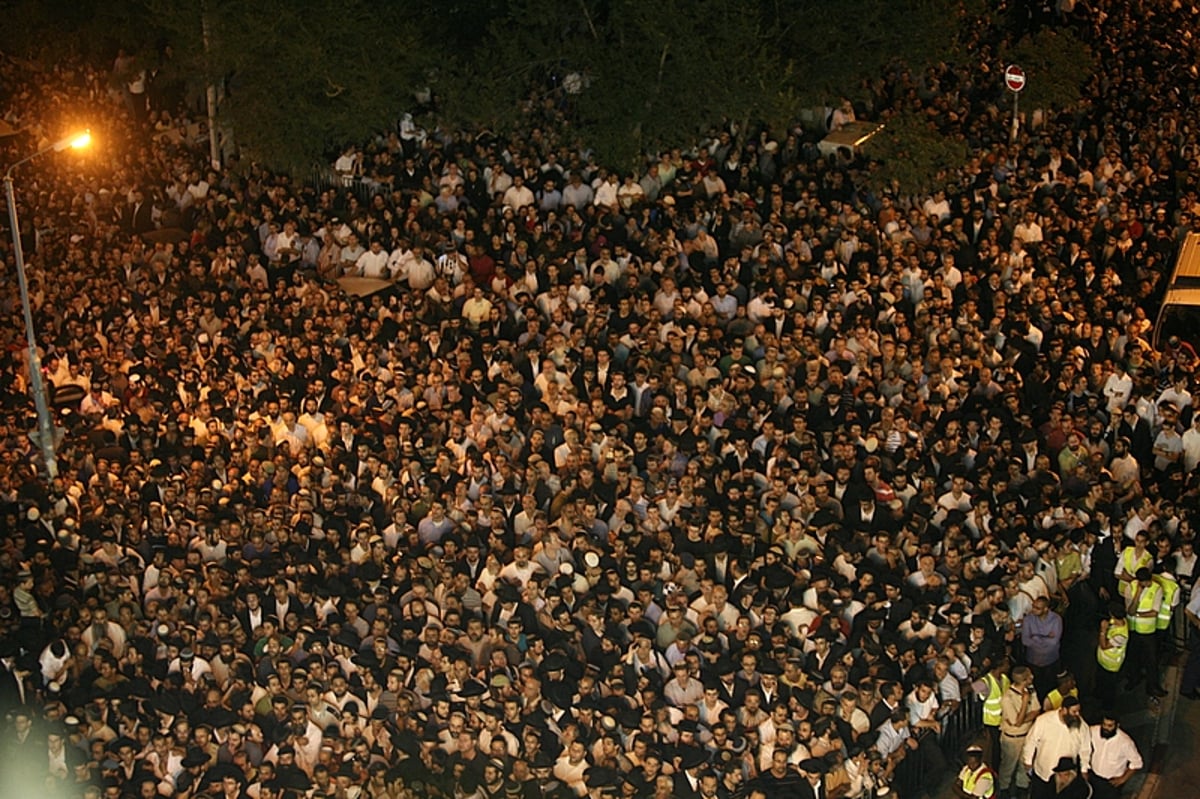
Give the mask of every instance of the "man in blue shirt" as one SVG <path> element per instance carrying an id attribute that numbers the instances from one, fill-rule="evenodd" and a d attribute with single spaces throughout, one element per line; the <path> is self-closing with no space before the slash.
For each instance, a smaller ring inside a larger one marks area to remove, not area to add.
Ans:
<path id="1" fill-rule="evenodd" d="M 1023 618 L 1021 636 L 1026 662 L 1033 671 L 1035 684 L 1038 694 L 1044 696 L 1054 688 L 1060 658 L 1063 624 L 1061 616 L 1050 609 L 1048 597 L 1035 598 L 1031 611 Z"/>

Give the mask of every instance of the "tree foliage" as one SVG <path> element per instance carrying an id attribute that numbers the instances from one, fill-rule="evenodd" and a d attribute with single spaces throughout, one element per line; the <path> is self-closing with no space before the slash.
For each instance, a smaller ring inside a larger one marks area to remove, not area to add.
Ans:
<path id="1" fill-rule="evenodd" d="M 317 158 L 348 143 L 359 142 L 389 127 L 407 103 L 419 74 L 419 50 L 398 4 L 378 4 L 365 0 L 306 0 L 302 3 L 267 0 L 245 3 L 238 0 L 207 0 L 203 4 L 149 0 L 162 3 L 158 15 L 170 28 L 180 46 L 175 56 L 184 64 L 195 64 L 197 73 L 225 86 L 219 117 L 234 129 L 240 146 L 250 157 L 277 168 L 300 170 L 310 167 Z"/>
<path id="2" fill-rule="evenodd" d="M 62 60 L 64 54 L 78 56 L 91 61 L 112 61 L 120 48 L 132 52 L 152 47 L 160 31 L 153 18 L 146 15 L 144 7 L 138 0 L 1 0 L 0 9 L 4 23 L 0 28 L 0 50 L 7 54 L 51 66 Z"/>
<path id="3" fill-rule="evenodd" d="M 923 193 L 946 187 L 950 180 L 949 175 L 965 163 L 969 153 L 965 140 L 950 136 L 940 130 L 929 116 L 915 112 L 902 112 L 887 120 L 884 128 L 864 144 L 865 153 L 876 162 L 869 177 L 874 189 Z"/>
<path id="4" fill-rule="evenodd" d="M 1078 101 L 1085 83 L 1091 79 L 1096 70 L 1095 58 L 1091 50 L 1070 29 L 1043 29 L 1037 33 L 1026 36 L 1002 50 L 1003 64 L 1019 64 L 1026 72 L 1026 86 L 1019 97 L 1023 108 L 1066 109 Z"/>
<path id="5" fill-rule="evenodd" d="M 638 165 L 640 156 L 671 146 L 687 146 L 719 124 L 747 133 L 787 127 L 803 108 L 842 96 L 858 97 L 900 62 L 917 75 L 931 65 L 960 55 L 960 33 L 982 9 L 983 0 L 916 0 L 890 4 L 869 0 L 451 0 L 380 3 L 369 0 L 65 0 L 1 0 L 12 10 L 1 40 L 7 52 L 35 51 L 47 28 L 59 31 L 61 47 L 102 60 L 114 57 L 117 47 L 141 51 L 163 79 L 186 85 L 193 101 L 209 83 L 221 86 L 220 119 L 232 129 L 244 154 L 269 166 L 303 172 L 347 143 L 361 143 L 390 128 L 404 111 L 415 110 L 414 91 L 432 90 L 427 126 L 485 128 L 513 135 L 546 123 L 576 150 L 593 153 L 600 162 L 623 169 Z M 895 117 L 867 151 L 883 159 L 875 177 L 916 189 L 931 181 L 963 151 L 961 144 L 935 133 L 924 118 L 909 114 Z M 1070 34 L 1041 33 L 1008 49 L 1004 57 L 1021 62 L 1031 77 L 1025 100 L 1065 105 L 1090 73 L 1092 55 Z"/>
<path id="6" fill-rule="evenodd" d="M 883 3 L 876 0 L 761 0 L 763 13 L 778 33 L 779 47 L 792 64 L 799 91 L 808 104 L 822 103 L 840 95 L 853 96 L 860 94 L 864 85 L 881 77 L 891 65 L 899 63 L 918 73 L 933 64 L 950 58 L 959 51 L 961 26 L 981 12 L 982 0 L 911 0 L 901 3 Z"/>
<path id="7" fill-rule="evenodd" d="M 438 70 L 439 108 L 451 118 L 481 118 L 501 128 L 538 115 L 559 118 L 606 163 L 629 167 L 642 151 L 690 140 L 724 116 L 744 123 L 750 119 L 770 121 L 785 115 L 791 103 L 786 84 L 787 69 L 757 17 L 734 0 L 664 0 L 650 4 L 636 0 L 511 0 L 506 13 L 492 22 L 488 37 L 493 44 Z"/>

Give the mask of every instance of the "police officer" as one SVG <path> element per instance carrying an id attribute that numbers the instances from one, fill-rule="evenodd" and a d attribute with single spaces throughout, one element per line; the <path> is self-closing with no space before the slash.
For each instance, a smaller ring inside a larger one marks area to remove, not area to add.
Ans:
<path id="1" fill-rule="evenodd" d="M 995 794 L 995 772 L 983 762 L 983 748 L 978 745 L 971 745 L 966 750 L 966 763 L 959 772 L 956 784 L 957 795 L 963 799 L 991 799 Z"/>

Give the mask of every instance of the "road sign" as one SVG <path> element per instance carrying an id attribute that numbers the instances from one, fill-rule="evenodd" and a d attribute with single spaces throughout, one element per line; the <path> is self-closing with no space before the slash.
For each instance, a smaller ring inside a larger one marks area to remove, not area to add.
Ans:
<path id="1" fill-rule="evenodd" d="M 1024 71 L 1020 66 L 1014 64 L 1006 67 L 1004 74 L 1005 85 L 1011 91 L 1015 93 L 1019 92 L 1026 86 L 1026 75 Z"/>

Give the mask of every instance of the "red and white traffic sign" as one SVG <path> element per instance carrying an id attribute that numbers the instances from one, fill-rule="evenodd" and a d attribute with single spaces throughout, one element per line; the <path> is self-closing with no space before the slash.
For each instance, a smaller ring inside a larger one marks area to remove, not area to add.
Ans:
<path id="1" fill-rule="evenodd" d="M 1024 70 L 1018 65 L 1013 64 L 1006 67 L 1004 74 L 1005 85 L 1011 91 L 1015 93 L 1020 91 L 1026 86 L 1026 75 Z"/>

